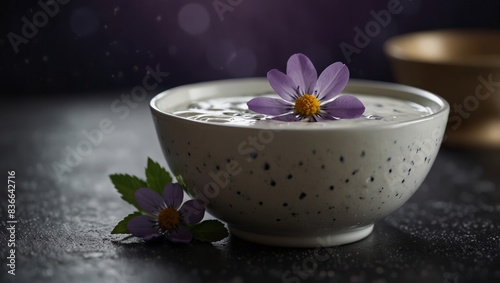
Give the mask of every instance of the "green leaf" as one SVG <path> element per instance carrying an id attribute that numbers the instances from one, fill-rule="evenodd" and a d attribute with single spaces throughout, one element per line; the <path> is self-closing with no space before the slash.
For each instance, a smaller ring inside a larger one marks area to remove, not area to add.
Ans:
<path id="1" fill-rule="evenodd" d="M 139 208 L 135 199 L 134 194 L 137 190 L 143 187 L 147 187 L 147 183 L 143 180 L 135 176 L 124 174 L 114 174 L 109 176 L 111 180 L 117 190 L 121 195 L 123 200 L 124 200 L 138 208 Z"/>
<path id="2" fill-rule="evenodd" d="M 219 241 L 225 238 L 229 235 L 228 231 L 222 222 L 218 220 L 206 220 L 190 227 L 190 230 L 192 234 L 194 239 L 210 242 L 214 242 Z"/>
<path id="3" fill-rule="evenodd" d="M 147 181 L 147 186 L 162 195 L 163 190 L 166 185 L 172 182 L 172 178 L 168 172 L 162 167 L 158 163 L 154 162 L 151 158 L 148 158 L 147 168 L 145 170 Z"/>
<path id="4" fill-rule="evenodd" d="M 117 224 L 112 231 L 111 234 L 131 234 L 128 230 L 127 225 L 128 221 L 134 217 L 142 215 L 140 212 L 135 212 L 133 213 L 128 215 Z"/>

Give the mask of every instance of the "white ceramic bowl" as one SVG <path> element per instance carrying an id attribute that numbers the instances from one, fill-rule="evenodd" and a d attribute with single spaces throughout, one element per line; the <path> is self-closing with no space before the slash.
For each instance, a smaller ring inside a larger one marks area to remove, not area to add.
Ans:
<path id="1" fill-rule="evenodd" d="M 243 239 L 264 244 L 293 247 L 310 247 L 339 245 L 357 241 L 369 235 L 373 228 L 374 222 L 392 212 L 406 202 L 423 182 L 437 155 L 446 125 L 449 109 L 447 102 L 437 96 L 426 91 L 402 85 L 364 81 L 351 81 L 343 93 L 395 98 L 420 104 L 432 110 L 433 114 L 403 122 L 348 126 L 332 121 L 326 123 L 291 123 L 268 121 L 249 126 L 188 120 L 171 114 L 172 110 L 200 99 L 227 96 L 254 95 L 272 91 L 266 79 L 239 79 L 195 84 L 178 87 L 158 94 L 150 103 L 159 140 L 170 169 L 188 188 L 188 193 L 193 197 L 202 199 L 208 203 L 207 209 L 211 214 L 227 223 L 231 233 Z"/>

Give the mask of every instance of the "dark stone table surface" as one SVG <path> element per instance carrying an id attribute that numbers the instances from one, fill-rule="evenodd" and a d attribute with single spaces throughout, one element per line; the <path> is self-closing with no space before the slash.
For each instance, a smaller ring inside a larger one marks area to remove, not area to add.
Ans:
<path id="1" fill-rule="evenodd" d="M 373 233 L 364 240 L 348 245 L 329 248 L 307 249 L 276 248 L 249 243 L 232 236 L 215 244 L 197 244 L 177 246 L 167 243 L 145 244 L 140 240 L 109 234 L 113 227 L 121 218 L 132 211 L 132 207 L 121 200 L 107 176 L 113 173 L 128 173 L 143 177 L 147 156 L 166 165 L 157 140 L 149 110 L 149 99 L 128 104 L 121 102 L 119 93 L 97 95 L 84 93 L 72 98 L 21 98 L 3 102 L 0 123 L 2 131 L 0 138 L 2 189 L 0 193 L 0 241 L 1 282 L 286 282 L 442 282 L 447 283 L 470 282 L 500 282 L 500 150 L 442 148 L 428 177 L 409 202 L 390 215 L 376 223 Z M 16 191 L 15 276 L 8 274 L 9 239 L 7 201 L 8 171 L 15 170 Z M 91 133 L 101 125 L 108 131 L 100 140 L 98 135 L 80 159 L 66 159 L 71 151 L 86 144 L 84 130 Z"/>

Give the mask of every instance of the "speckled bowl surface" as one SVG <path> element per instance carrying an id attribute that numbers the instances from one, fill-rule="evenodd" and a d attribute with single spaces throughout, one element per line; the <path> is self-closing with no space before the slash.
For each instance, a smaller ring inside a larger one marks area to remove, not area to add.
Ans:
<path id="1" fill-rule="evenodd" d="M 373 228 L 374 222 L 392 212 L 406 202 L 422 183 L 430 169 L 439 150 L 448 116 L 449 106 L 443 99 L 426 91 L 401 85 L 363 81 L 351 81 L 343 93 L 391 97 L 420 104 L 432 110 L 433 114 L 404 122 L 349 126 L 338 124 L 295 123 L 268 121 L 250 126 L 194 121 L 171 114 L 171 110 L 196 100 L 227 95 L 233 96 L 258 94 L 272 91 L 266 79 L 239 79 L 195 84 L 178 87 L 158 94 L 151 102 L 153 117 L 160 143 L 170 169 L 186 185 L 191 196 L 206 201 L 208 212 L 227 223 L 231 233 L 243 239 L 264 244 L 293 247 L 311 247 L 339 245 L 357 241 L 369 235 Z"/>

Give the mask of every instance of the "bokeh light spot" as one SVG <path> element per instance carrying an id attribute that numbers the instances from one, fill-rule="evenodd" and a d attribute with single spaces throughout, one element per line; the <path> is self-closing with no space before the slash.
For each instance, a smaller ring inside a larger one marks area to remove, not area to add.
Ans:
<path id="1" fill-rule="evenodd" d="M 180 9 L 178 16 L 178 22 L 181 29 L 190 34 L 194 35 L 199 34 L 205 31 L 209 28 L 210 24 L 210 17 L 208 12 L 205 7 L 200 4 L 195 3 L 191 3 L 184 6 Z"/>

